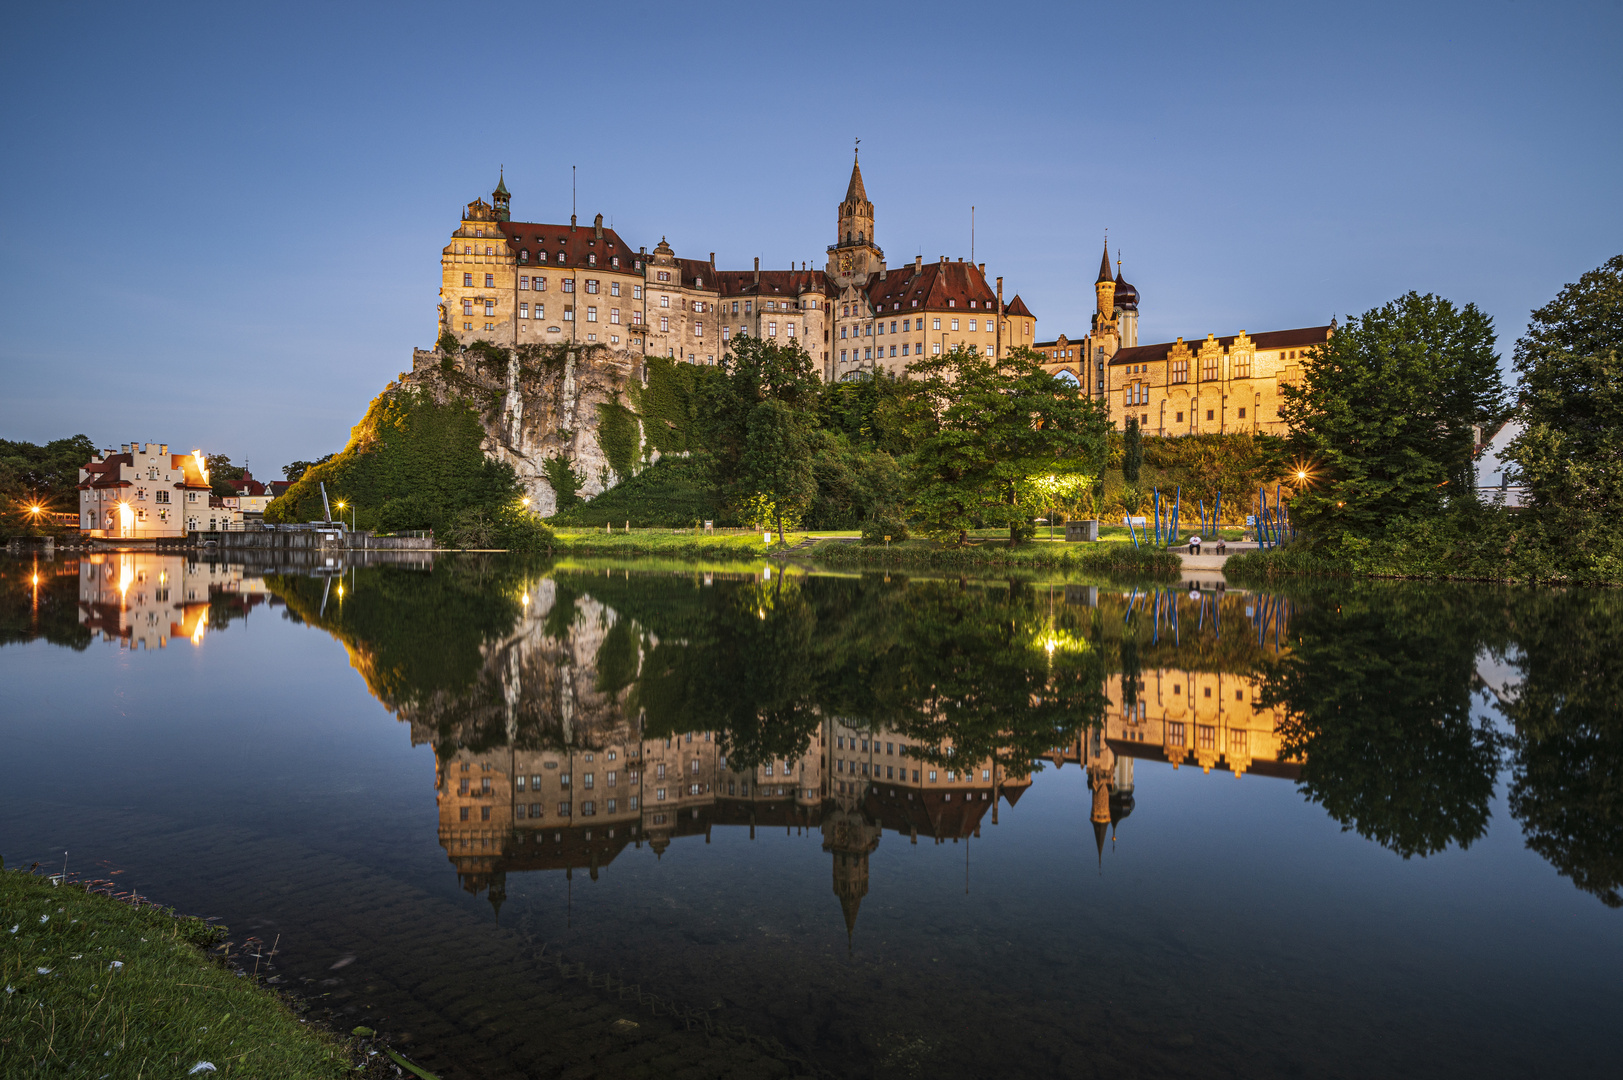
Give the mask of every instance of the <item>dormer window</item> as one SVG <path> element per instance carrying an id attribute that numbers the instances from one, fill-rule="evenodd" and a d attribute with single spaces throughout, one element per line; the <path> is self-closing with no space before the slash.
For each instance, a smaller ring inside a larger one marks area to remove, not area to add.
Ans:
<path id="1" fill-rule="evenodd" d="M 618 256 L 612 256 L 611 259 L 611 267 L 618 269 L 620 264 Z"/>
<path id="2" fill-rule="evenodd" d="M 703 288 L 704 286 L 703 277 L 696 277 L 694 287 L 697 288 Z"/>
<path id="3" fill-rule="evenodd" d="M 597 266 L 597 257 L 595 253 L 589 253 L 587 260 L 589 266 Z"/>
<path id="4" fill-rule="evenodd" d="M 528 259 L 528 253 L 527 249 L 521 249 L 519 258 L 520 263 L 527 263 Z"/>
<path id="5" fill-rule="evenodd" d="M 547 262 L 547 253 L 544 249 L 537 252 L 537 257 L 538 261 L 543 263 Z"/>
<path id="6" fill-rule="evenodd" d="M 955 299 L 949 299 L 946 305 L 950 308 L 955 306 Z"/>

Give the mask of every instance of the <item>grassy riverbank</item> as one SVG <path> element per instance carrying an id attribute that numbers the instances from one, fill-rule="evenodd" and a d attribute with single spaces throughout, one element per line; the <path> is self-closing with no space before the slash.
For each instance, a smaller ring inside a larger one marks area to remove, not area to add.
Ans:
<path id="1" fill-rule="evenodd" d="M 1182 566 L 1177 555 L 1164 549 L 1101 541 L 1097 543 L 1030 542 L 1011 548 L 1005 542 L 993 541 L 962 547 L 917 539 L 886 546 L 823 542 L 810 549 L 810 557 L 820 564 L 837 567 L 924 567 L 936 569 L 998 569 L 1021 568 L 1061 569 L 1085 572 L 1125 572 L 1157 576 L 1177 576 Z"/>
<path id="2" fill-rule="evenodd" d="M 778 549 L 775 534 L 771 544 L 764 543 L 762 531 L 739 534 L 707 534 L 663 529 L 605 532 L 600 529 L 565 529 L 555 529 L 554 553 L 581 556 L 658 556 L 693 559 L 747 560 L 760 558 Z M 785 547 L 792 547 L 805 538 L 805 534 L 787 533 Z"/>
<path id="3" fill-rule="evenodd" d="M 205 953 L 223 934 L 202 920 L 176 917 L 162 909 L 125 903 L 72 884 L 56 886 L 47 878 L 16 871 L 0 871 L 0 1058 L 9 1063 L 5 1075 L 97 1076 L 184 1076 L 195 1071 L 200 1075 L 275 1078 L 328 1078 L 354 1072 L 346 1049 L 296 1017 L 279 997 L 213 960 Z M 215 1071 L 196 1069 L 206 1061 Z"/>

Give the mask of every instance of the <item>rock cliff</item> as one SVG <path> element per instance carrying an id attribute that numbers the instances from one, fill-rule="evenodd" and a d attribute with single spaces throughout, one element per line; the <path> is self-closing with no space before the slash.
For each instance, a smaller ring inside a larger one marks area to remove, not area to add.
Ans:
<path id="1" fill-rule="evenodd" d="M 479 345 L 450 354 L 439 350 L 414 350 L 412 371 L 401 375 L 400 385 L 427 391 L 441 404 L 460 397 L 479 410 L 486 432 L 485 453 L 512 466 L 531 501 L 531 508 L 546 517 L 559 508 L 555 483 L 565 468 L 579 478 L 578 494 L 586 500 L 610 488 L 647 461 L 657 460 L 657 451 L 646 455 L 640 422 L 622 399 L 629 389 L 644 377 L 641 356 L 600 346 L 521 346 L 514 350 Z"/>

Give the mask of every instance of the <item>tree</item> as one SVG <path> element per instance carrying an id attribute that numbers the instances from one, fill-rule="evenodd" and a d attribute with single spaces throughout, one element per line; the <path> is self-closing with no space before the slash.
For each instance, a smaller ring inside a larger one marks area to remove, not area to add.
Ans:
<path id="1" fill-rule="evenodd" d="M 42 445 L 21 441 L 0 440 L 0 530 L 14 525 L 37 530 L 41 523 L 40 516 L 29 512 L 28 507 L 39 506 L 58 511 L 77 510 L 78 470 L 95 456 L 96 446 L 83 434 L 51 441 Z"/>
<path id="2" fill-rule="evenodd" d="M 234 465 L 226 454 L 210 454 L 205 457 L 213 495 L 221 497 L 231 497 L 237 494 L 236 490 L 232 485 L 232 481 L 241 480 L 247 471 L 246 467 Z"/>
<path id="3" fill-rule="evenodd" d="M 1400 516 L 1425 517 L 1440 512 L 1448 495 L 1474 498 L 1474 433 L 1492 427 L 1506 411 L 1491 319 L 1470 303 L 1459 309 L 1443 298 L 1413 292 L 1353 319 L 1305 358 L 1301 384 L 1282 386 L 1283 412 L 1296 451 L 1313 460 L 1322 485 L 1298 495 L 1293 506 L 1298 523 L 1326 538 L 1342 534 L 1370 536 Z"/>
<path id="4" fill-rule="evenodd" d="M 920 524 L 932 535 L 964 540 L 971 524 L 984 519 L 1008 526 L 1011 545 L 1031 535 L 1030 517 L 1037 497 L 1032 478 L 1069 473 L 1098 474 L 1106 452 L 1109 424 L 1102 402 L 1078 394 L 1074 385 L 1049 375 L 1040 367 L 1041 356 L 1022 346 L 998 364 L 972 350 L 956 350 L 916 362 L 908 368 L 920 381 L 919 393 L 928 407 L 916 451 L 910 457 L 909 502 Z"/>
<path id="5" fill-rule="evenodd" d="M 1517 416 L 1525 426 L 1508 450 L 1534 505 L 1551 524 L 1583 526 L 1623 510 L 1623 344 L 1623 254 L 1567 285 L 1549 305 L 1534 311 L 1526 334 L 1516 344 L 1514 365 L 1519 375 Z"/>
<path id="6" fill-rule="evenodd" d="M 1123 446 L 1123 479 L 1125 484 L 1136 487 L 1139 482 L 1143 458 L 1142 438 L 1138 417 L 1128 417 L 1126 421 Z"/>
<path id="7" fill-rule="evenodd" d="M 769 397 L 755 405 L 749 417 L 745 450 L 742 463 L 744 476 L 754 495 L 764 499 L 770 508 L 768 512 L 782 545 L 785 517 L 795 524 L 803 517 L 817 491 L 807 445 L 806 420 L 803 414 L 782 400 Z"/>
<path id="8" fill-rule="evenodd" d="M 789 440 L 781 445 L 804 449 L 803 440 L 797 444 L 787 428 L 803 434 L 812 427 L 811 411 L 816 407 L 819 386 L 810 355 L 796 341 L 783 345 L 746 335 L 736 337 L 723 361 L 722 377 L 701 383 L 699 389 L 706 415 L 719 484 L 735 505 L 747 504 L 759 493 L 756 482 L 760 458 L 750 455 L 751 428 L 759 428 L 757 440 Z M 774 412 L 771 419 L 756 416 L 756 407 L 769 399 L 782 405 L 785 412 Z M 787 423 L 788 427 L 768 436 L 768 427 Z"/>
<path id="9" fill-rule="evenodd" d="M 285 479 L 290 482 L 295 482 L 301 479 L 308 469 L 331 460 L 334 455 L 329 453 L 313 461 L 297 460 L 282 467 Z"/>

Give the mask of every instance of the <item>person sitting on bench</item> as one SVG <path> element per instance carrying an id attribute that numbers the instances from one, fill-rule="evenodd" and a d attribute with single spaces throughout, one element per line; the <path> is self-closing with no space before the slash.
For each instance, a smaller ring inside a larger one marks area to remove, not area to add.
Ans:
<path id="1" fill-rule="evenodd" d="M 1202 542 L 1202 538 L 1196 534 L 1188 538 L 1188 553 L 1192 555 L 1199 555 Z"/>

